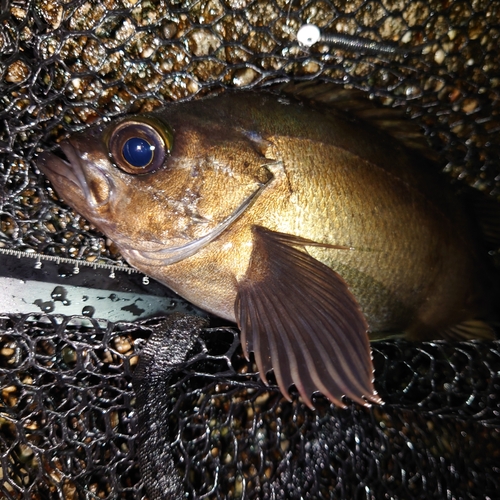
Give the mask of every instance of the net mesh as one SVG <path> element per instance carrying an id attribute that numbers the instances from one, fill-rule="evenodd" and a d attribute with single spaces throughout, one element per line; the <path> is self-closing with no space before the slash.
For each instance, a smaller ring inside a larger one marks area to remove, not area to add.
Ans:
<path id="1" fill-rule="evenodd" d="M 249 0 L 155 1 L 148 0 L 108 1 L 2 0 L 0 22 L 0 247 L 89 260 L 121 262 L 120 254 L 91 225 L 61 202 L 32 162 L 36 151 L 53 147 L 58 139 L 93 122 L 128 112 L 148 111 L 172 100 L 187 99 L 221 89 L 257 89 L 281 82 L 307 80 L 326 81 L 361 90 L 381 105 L 400 108 L 425 131 L 443 167 L 453 181 L 467 183 L 498 198 L 500 193 L 499 4 L 494 1 L 453 1 L 355 0 L 253 1 Z M 374 347 L 377 389 L 387 403 L 384 407 L 336 409 L 317 397 L 317 412 L 308 411 L 297 398 L 286 404 L 278 391 L 261 385 L 254 367 L 243 359 L 234 329 L 202 330 L 177 370 L 165 372 L 166 429 L 168 457 L 180 482 L 174 495 L 209 498 L 498 498 L 500 451 L 500 356 L 498 343 L 377 343 Z M 164 320 L 83 326 L 73 318 L 4 315 L 0 320 L 0 498 L 142 498 L 147 494 L 139 471 L 137 406 L 132 381 L 139 353 Z M 409 48 L 406 55 L 353 52 L 321 42 L 307 49 L 296 44 L 296 32 L 303 23 L 315 23 L 326 33 L 347 34 Z"/>

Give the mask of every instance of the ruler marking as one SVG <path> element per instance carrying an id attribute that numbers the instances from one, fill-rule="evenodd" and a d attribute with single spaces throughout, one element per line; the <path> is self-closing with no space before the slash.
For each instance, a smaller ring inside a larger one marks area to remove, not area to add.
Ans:
<path id="1" fill-rule="evenodd" d="M 36 261 L 34 268 L 39 269 L 43 260 L 47 261 L 56 262 L 58 265 L 62 263 L 73 265 L 76 268 L 80 266 L 86 266 L 95 269 L 107 269 L 113 271 L 122 271 L 129 274 L 136 273 L 142 274 L 141 272 L 134 268 L 128 266 L 107 264 L 106 263 L 92 262 L 65 257 L 45 255 L 35 252 L 26 252 L 18 250 L 0 248 L 0 254 L 4 254 L 14 256 L 20 259 L 25 257 L 37 260 Z"/>

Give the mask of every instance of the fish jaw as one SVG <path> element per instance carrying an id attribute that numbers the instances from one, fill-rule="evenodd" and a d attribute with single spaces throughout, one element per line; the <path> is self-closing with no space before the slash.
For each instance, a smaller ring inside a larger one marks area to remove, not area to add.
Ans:
<path id="1" fill-rule="evenodd" d="M 106 173 L 106 169 L 99 165 L 99 162 L 89 162 L 87 153 L 81 151 L 78 144 L 70 140 L 62 142 L 60 146 L 66 158 L 65 159 L 53 153 L 42 153 L 37 160 L 37 167 L 47 176 L 57 192 L 69 205 L 99 227 L 103 225 L 108 229 L 109 222 L 105 215 L 105 209 L 115 190 L 113 179 Z"/>
<path id="2" fill-rule="evenodd" d="M 65 154 L 69 161 L 67 161 L 56 155 L 51 153 L 43 153 L 38 157 L 37 166 L 51 181 L 56 186 L 58 190 L 62 192 L 64 188 L 79 192 L 83 191 L 85 197 L 88 197 L 90 193 L 88 187 L 78 156 L 69 142 L 65 142 L 60 145 L 62 150 Z"/>

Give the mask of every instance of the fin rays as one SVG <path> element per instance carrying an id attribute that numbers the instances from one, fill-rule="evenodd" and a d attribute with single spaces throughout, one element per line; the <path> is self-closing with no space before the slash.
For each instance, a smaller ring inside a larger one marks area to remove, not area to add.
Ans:
<path id="1" fill-rule="evenodd" d="M 322 323 L 325 329 L 335 331 L 339 337 L 355 325 L 356 328 L 366 331 L 367 327 L 363 317 L 360 317 L 359 307 L 352 296 L 347 297 L 343 300 L 352 298 L 351 303 L 352 309 L 347 307 L 341 310 L 333 309 L 327 298 L 336 293 L 345 293 L 346 284 L 342 281 L 343 287 L 337 286 L 337 282 L 325 281 L 325 273 L 316 272 L 319 263 L 308 255 L 292 247 L 284 247 L 284 254 L 289 258 L 282 261 L 279 273 L 282 280 L 286 274 L 286 280 L 290 285 L 290 291 L 294 294 L 302 295 L 304 292 L 296 281 L 294 275 L 289 273 L 295 269 L 294 260 L 300 259 L 310 273 L 310 279 L 307 293 L 309 300 L 317 305 L 318 322 Z M 332 343 L 333 348 L 338 350 L 342 348 L 349 353 L 351 359 L 359 359 L 366 350 L 369 344 L 367 338 L 354 336 L 349 343 L 339 346 L 334 336 L 323 336 L 318 340 Z M 370 365 L 363 366 L 366 376 L 371 376 Z M 307 311 L 300 311 L 304 314 L 297 314 L 301 318 L 307 318 Z M 303 302 L 299 302 L 298 307 L 302 309 Z M 340 357 L 340 361 L 344 362 L 344 357 Z M 322 266 L 333 273 L 330 269 L 320 264 Z M 305 327 L 311 327 L 308 323 Z"/>
<path id="2" fill-rule="evenodd" d="M 255 354 L 255 359 L 262 378 L 266 384 L 266 373 L 272 368 L 281 391 L 286 398 L 290 398 L 288 388 L 294 383 L 306 403 L 312 408 L 310 396 L 316 391 L 320 391 L 336 404 L 343 407 L 342 396 L 346 396 L 366 406 L 370 402 L 381 402 L 373 387 L 373 369 L 367 332 L 367 325 L 356 301 L 339 275 L 297 247 L 320 244 L 285 234 L 275 233 L 259 227 L 254 227 L 254 247 L 250 264 L 245 277 L 238 285 L 238 294 L 235 306 L 236 317 L 242 332 L 242 339 L 245 356 L 252 350 Z"/>
<path id="3" fill-rule="evenodd" d="M 481 320 L 474 319 L 468 320 L 456 325 L 447 328 L 441 332 L 444 339 L 451 340 L 468 341 L 472 339 L 493 340 L 496 338 L 494 329 L 487 323 Z"/>

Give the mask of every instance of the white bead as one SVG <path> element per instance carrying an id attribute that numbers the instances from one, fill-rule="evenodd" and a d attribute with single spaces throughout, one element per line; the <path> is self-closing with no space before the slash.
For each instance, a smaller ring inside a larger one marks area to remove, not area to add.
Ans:
<path id="1" fill-rule="evenodd" d="M 313 45 L 319 41 L 321 35 L 320 30 L 316 25 L 310 24 L 306 24 L 301 26 L 297 33 L 297 39 L 300 44 L 309 47 Z"/>

